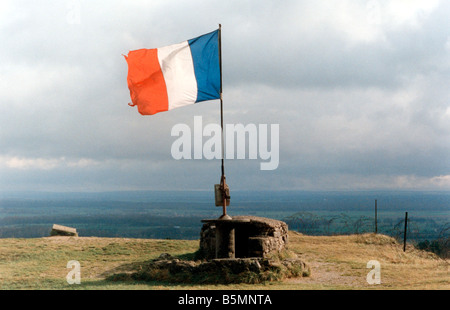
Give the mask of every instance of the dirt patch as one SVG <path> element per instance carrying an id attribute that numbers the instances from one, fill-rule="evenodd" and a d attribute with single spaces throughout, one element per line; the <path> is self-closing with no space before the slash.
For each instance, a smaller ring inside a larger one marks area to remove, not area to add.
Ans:
<path id="1" fill-rule="evenodd" d="M 348 272 L 340 270 L 339 266 L 333 263 L 319 262 L 307 263 L 309 264 L 311 272 L 309 277 L 299 278 L 286 279 L 286 282 L 290 283 L 301 284 L 308 284 L 312 285 L 316 284 L 319 286 L 344 286 L 348 288 L 358 288 L 364 286 L 364 282 L 362 281 L 361 277 L 349 275 L 348 276 Z"/>

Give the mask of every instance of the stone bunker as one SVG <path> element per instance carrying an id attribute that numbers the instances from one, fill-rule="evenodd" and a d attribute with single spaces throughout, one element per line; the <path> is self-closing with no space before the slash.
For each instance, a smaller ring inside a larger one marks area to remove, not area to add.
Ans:
<path id="1" fill-rule="evenodd" d="M 288 234 L 288 226 L 285 222 L 267 218 L 252 216 L 234 216 L 234 218 L 205 220 L 200 233 L 200 246 L 195 256 L 195 260 L 185 260 L 173 257 L 169 253 L 164 253 L 158 258 L 150 261 L 140 267 L 138 271 L 132 273 L 113 275 L 110 280 L 126 280 L 163 281 L 179 283 L 259 283 L 280 280 L 285 278 L 309 276 L 310 269 L 296 254 L 287 252 Z"/>
<path id="2" fill-rule="evenodd" d="M 235 216 L 231 219 L 202 220 L 203 224 L 200 235 L 200 247 L 199 252 L 202 257 L 206 259 L 231 258 L 242 258 L 259 257 L 264 258 L 273 253 L 278 253 L 286 249 L 288 241 L 288 227 L 286 223 L 276 220 L 262 217 L 250 216 Z"/>

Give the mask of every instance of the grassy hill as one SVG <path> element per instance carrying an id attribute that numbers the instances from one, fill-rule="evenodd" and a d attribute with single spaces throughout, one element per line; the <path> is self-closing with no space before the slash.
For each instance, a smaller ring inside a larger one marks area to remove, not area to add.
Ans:
<path id="1" fill-rule="evenodd" d="M 168 240 L 80 237 L 51 237 L 31 239 L 0 239 L 0 289 L 68 289 L 109 290 L 119 289 L 123 290 L 134 289 L 146 290 L 191 289 L 197 290 L 208 289 L 274 290 L 323 289 L 415 289 L 419 290 L 450 289 L 449 260 L 444 260 L 429 252 L 419 251 L 409 244 L 405 253 L 402 246 L 388 236 L 371 234 L 340 236 L 308 236 L 290 231 L 289 250 L 295 253 L 311 267 L 310 277 L 288 279 L 281 281 L 255 285 L 243 284 L 220 285 L 176 284 L 154 282 L 110 281 L 105 279 L 109 276 L 136 269 L 145 262 L 158 257 L 162 253 L 168 253 L 181 259 L 192 259 L 194 253 L 198 248 L 199 242 L 194 240 Z M 66 266 L 69 260 L 78 260 L 81 266 L 81 284 L 68 285 L 66 276 L 70 270 Z M 377 260 L 381 266 L 381 284 L 369 285 L 365 279 L 370 270 L 366 264 L 371 260 Z"/>

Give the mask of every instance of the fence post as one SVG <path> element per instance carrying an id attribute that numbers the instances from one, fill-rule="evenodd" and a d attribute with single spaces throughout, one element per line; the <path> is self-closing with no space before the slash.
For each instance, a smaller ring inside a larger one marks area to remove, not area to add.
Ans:
<path id="1" fill-rule="evenodd" d="M 375 234 L 377 234 L 377 199 L 375 199 Z"/>
<path id="2" fill-rule="evenodd" d="M 408 212 L 405 212 L 405 219 L 404 234 L 404 246 L 403 250 L 405 253 L 406 249 L 406 245 L 407 233 L 407 226 L 408 216 Z"/>

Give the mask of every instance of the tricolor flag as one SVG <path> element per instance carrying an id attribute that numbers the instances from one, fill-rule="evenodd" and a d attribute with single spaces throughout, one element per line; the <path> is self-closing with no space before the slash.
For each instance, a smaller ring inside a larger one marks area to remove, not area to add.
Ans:
<path id="1" fill-rule="evenodd" d="M 128 75 L 127 80 L 132 102 L 130 106 L 137 106 L 140 114 L 145 115 L 150 115 L 207 100 L 220 99 L 221 86 L 219 52 L 219 29 L 212 32 L 181 43 L 154 49 L 142 49 L 131 51 L 125 56 L 128 66 Z"/>

